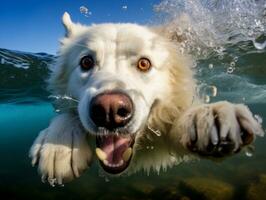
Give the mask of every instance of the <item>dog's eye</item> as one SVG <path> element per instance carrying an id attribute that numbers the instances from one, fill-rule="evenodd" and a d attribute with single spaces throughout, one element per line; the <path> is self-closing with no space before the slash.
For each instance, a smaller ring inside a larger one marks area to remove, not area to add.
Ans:
<path id="1" fill-rule="evenodd" d="M 145 58 L 140 58 L 142 59 L 139 59 L 137 67 L 138 67 L 138 69 L 144 72 L 148 71 L 151 67 L 151 63 L 149 59 Z"/>
<path id="2" fill-rule="evenodd" d="M 83 70 L 89 70 L 93 67 L 95 63 L 94 64 L 94 59 L 90 56 L 84 56 L 80 61 L 80 65 Z"/>

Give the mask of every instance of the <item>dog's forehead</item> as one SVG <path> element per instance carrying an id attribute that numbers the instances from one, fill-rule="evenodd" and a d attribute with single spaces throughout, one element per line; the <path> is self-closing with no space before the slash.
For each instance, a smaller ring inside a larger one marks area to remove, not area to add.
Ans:
<path id="1" fill-rule="evenodd" d="M 132 24 L 104 24 L 100 25 L 95 25 L 90 27 L 85 35 L 87 42 L 88 46 L 92 48 L 97 48 L 102 42 L 105 45 L 109 45 L 113 46 L 114 45 L 119 49 L 123 51 L 127 50 L 128 51 L 139 51 L 144 48 L 148 48 L 153 46 L 153 44 L 157 41 L 159 36 L 149 30 L 149 28 L 143 26 Z"/>
<path id="2" fill-rule="evenodd" d="M 150 40 L 154 38 L 156 35 L 147 28 L 147 27 L 134 24 L 101 24 L 99 25 L 94 25 L 89 29 L 90 35 L 93 34 L 94 36 L 98 36 L 100 38 L 108 40 L 117 41 L 118 39 L 133 38 L 146 40 Z"/>

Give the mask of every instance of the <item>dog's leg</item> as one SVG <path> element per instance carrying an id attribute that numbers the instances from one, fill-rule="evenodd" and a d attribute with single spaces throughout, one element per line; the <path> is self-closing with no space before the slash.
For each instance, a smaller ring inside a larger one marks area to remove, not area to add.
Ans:
<path id="1" fill-rule="evenodd" d="M 231 155 L 238 152 L 243 147 L 253 142 L 256 135 L 262 136 L 264 134 L 261 126 L 254 118 L 251 112 L 245 105 L 239 104 L 232 104 L 228 102 L 219 102 L 217 103 L 200 105 L 187 110 L 176 122 L 171 131 L 171 135 L 175 134 L 180 143 L 188 150 L 202 156 L 222 157 L 227 155 Z"/>
<path id="2" fill-rule="evenodd" d="M 86 138 L 86 134 L 82 130 L 80 123 L 78 121 L 77 117 L 73 116 L 70 114 L 61 114 L 53 119 L 53 120 L 48 128 L 40 132 L 39 136 L 36 139 L 30 150 L 30 154 L 29 154 L 32 159 L 32 165 L 38 165 L 38 168 L 43 180 L 47 180 L 52 185 L 58 184 L 60 185 L 64 182 L 69 181 L 79 176 L 89 165 L 92 159 L 92 153 L 88 145 Z"/>

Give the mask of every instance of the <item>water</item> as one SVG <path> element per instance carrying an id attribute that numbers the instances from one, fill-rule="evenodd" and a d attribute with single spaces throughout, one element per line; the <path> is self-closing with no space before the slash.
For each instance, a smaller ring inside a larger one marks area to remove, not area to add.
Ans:
<path id="1" fill-rule="evenodd" d="M 35 169 L 31 167 L 28 155 L 28 150 L 39 131 L 47 127 L 51 119 L 56 113 L 51 102 L 58 97 L 48 97 L 51 95 L 45 89 L 45 80 L 48 75 L 48 68 L 56 56 L 40 53 L 36 54 L 0 49 L 0 151 L 1 155 L 0 176 L 0 191 L 2 195 L 8 195 L 10 199 L 26 198 L 51 199 L 184 199 L 265 199 L 266 179 L 266 159 L 265 148 L 266 142 L 264 138 L 257 138 L 255 145 L 255 149 L 251 146 L 241 153 L 222 162 L 215 162 L 207 160 L 196 161 L 182 164 L 159 174 L 155 173 L 146 174 L 142 172 L 129 177 L 111 178 L 102 176 L 96 164 L 80 178 L 62 187 L 53 187 L 42 183 Z M 155 23 L 161 23 L 174 22 L 167 26 L 169 31 L 185 38 L 180 45 L 181 51 L 193 54 L 198 81 L 198 94 L 207 102 L 214 102 L 220 100 L 229 100 L 236 103 L 246 103 L 256 115 L 257 120 L 261 122 L 266 130 L 265 118 L 266 114 L 266 54 L 265 43 L 266 5 L 265 1 L 236 1 L 223 0 L 219 1 L 181 1 L 165 0 L 155 6 Z M 161 134 L 151 126 L 150 128 L 157 138 Z M 82 15 L 90 11 L 82 9 Z M 126 13 L 127 8 L 124 4 L 122 8 Z M 182 27 L 178 22 L 183 19 Z M 148 149 L 153 150 L 152 144 Z M 175 37 L 172 42 L 176 42 Z"/>

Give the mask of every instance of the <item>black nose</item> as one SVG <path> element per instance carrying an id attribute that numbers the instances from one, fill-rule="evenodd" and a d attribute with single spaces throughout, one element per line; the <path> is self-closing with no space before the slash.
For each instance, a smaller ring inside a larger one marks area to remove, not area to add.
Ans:
<path id="1" fill-rule="evenodd" d="M 92 99 L 90 106 L 90 116 L 95 125 L 99 127 L 104 127 L 110 130 L 112 130 L 116 128 L 125 126 L 130 120 L 132 118 L 133 112 L 133 105 L 131 99 L 126 95 L 122 93 L 113 93 L 109 92 L 107 93 L 103 93 L 96 96 Z"/>

